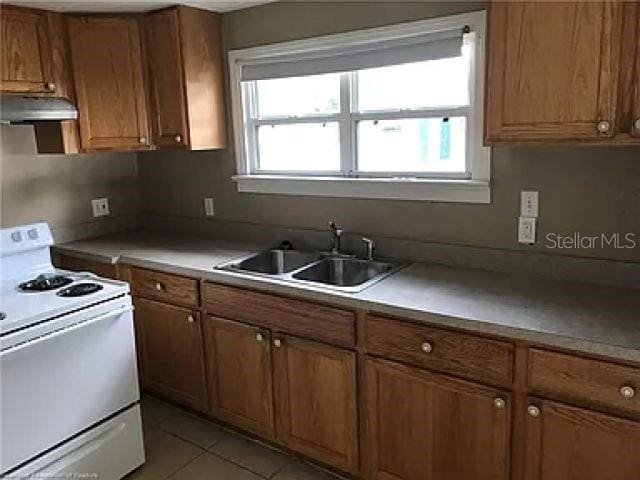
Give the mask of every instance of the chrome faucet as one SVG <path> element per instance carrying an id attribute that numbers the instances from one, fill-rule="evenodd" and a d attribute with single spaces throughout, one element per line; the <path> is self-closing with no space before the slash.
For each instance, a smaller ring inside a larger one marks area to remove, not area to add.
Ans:
<path id="1" fill-rule="evenodd" d="M 374 251 L 376 247 L 376 246 L 375 242 L 371 239 L 363 236 L 362 241 L 365 245 L 366 249 L 366 260 L 371 261 L 373 261 L 374 257 Z"/>
<path id="2" fill-rule="evenodd" d="M 333 221 L 329 221 L 330 237 L 330 251 L 331 255 L 340 255 L 340 242 L 343 231 L 342 229 L 338 229 Z"/>

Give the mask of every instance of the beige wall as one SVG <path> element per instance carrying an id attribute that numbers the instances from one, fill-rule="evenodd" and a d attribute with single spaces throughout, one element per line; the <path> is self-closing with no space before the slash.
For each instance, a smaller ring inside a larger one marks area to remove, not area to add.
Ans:
<path id="1" fill-rule="evenodd" d="M 497 148 L 493 155 L 493 197 L 491 205 L 479 205 L 281 196 L 237 193 L 230 177 L 235 171 L 233 151 L 192 153 L 166 152 L 140 155 L 139 165 L 146 209 L 153 213 L 192 217 L 203 217 L 202 198 L 214 196 L 217 219 L 282 226 L 324 229 L 329 218 L 350 231 L 390 237 L 507 249 L 535 249 L 552 253 L 640 261 L 640 150 L 629 148 Z M 267 43 L 478 9 L 481 4 L 420 2 L 406 3 L 357 2 L 353 3 L 302 3 L 280 2 L 223 15 L 224 41 L 227 50 Z M 591 235 L 633 232 L 637 235 L 638 247 L 632 250 L 602 248 L 578 250 L 550 250 L 541 245 L 530 247 L 517 244 L 516 237 L 519 193 L 523 188 L 540 190 L 540 239 L 550 232 Z"/>
<path id="2" fill-rule="evenodd" d="M 29 126 L 6 126 L 2 126 L 0 177 L 1 181 L 1 226 L 6 227 L 43 220 L 48 221 L 54 230 L 94 221 L 90 202 L 92 198 L 109 197 L 111 216 L 99 221 L 112 221 L 116 218 L 139 213 L 141 209 L 137 167 L 135 154 L 47 155 L 37 155 L 33 128 Z"/>

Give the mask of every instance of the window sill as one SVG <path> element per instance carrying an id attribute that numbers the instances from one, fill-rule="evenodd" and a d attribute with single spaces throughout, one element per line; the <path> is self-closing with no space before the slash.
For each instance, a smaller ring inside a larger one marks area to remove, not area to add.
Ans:
<path id="1" fill-rule="evenodd" d="M 491 200 L 490 191 L 490 183 L 486 181 L 468 180 L 458 180 L 378 178 L 313 177 L 288 176 L 272 175 L 236 175 L 231 178 L 236 182 L 238 191 L 256 193 L 334 197 L 400 200 L 471 203 L 489 204 Z"/>

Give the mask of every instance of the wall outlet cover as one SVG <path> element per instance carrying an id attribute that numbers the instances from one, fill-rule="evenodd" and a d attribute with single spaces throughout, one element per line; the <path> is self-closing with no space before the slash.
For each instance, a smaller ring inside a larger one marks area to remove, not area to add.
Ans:
<path id="1" fill-rule="evenodd" d="M 97 217 L 106 216 L 110 215 L 109 204 L 108 198 L 99 198 L 97 199 L 93 199 L 91 202 L 93 214 L 93 217 Z"/>
<path id="2" fill-rule="evenodd" d="M 537 219 L 529 217 L 519 217 L 518 232 L 518 242 L 526 244 L 535 244 L 536 240 L 536 227 Z"/>
<path id="3" fill-rule="evenodd" d="M 526 217 L 532 217 L 537 218 L 539 215 L 539 192 L 535 191 L 521 191 L 521 216 Z"/>
<path id="4" fill-rule="evenodd" d="M 205 215 L 209 217 L 211 217 L 215 216 L 215 214 L 213 198 L 207 197 L 209 198 L 204 198 L 204 205 Z"/>

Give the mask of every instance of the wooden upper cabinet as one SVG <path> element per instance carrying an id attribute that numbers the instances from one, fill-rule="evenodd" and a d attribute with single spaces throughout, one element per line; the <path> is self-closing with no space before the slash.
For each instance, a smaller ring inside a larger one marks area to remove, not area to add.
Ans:
<path id="1" fill-rule="evenodd" d="M 553 402 L 533 399 L 530 404 L 529 411 L 533 408 L 533 415 L 527 412 L 525 454 L 526 472 L 524 480 L 565 480 L 569 479 L 592 480 L 615 479 L 637 479 L 640 474 L 640 423 Z"/>
<path id="2" fill-rule="evenodd" d="M 354 352 L 306 340 L 273 333 L 274 378 L 277 438 L 290 448 L 345 471 L 356 472 L 359 466 L 358 455 L 356 357 Z"/>
<path id="3" fill-rule="evenodd" d="M 208 316 L 204 322 L 205 343 L 209 376 L 208 385 L 210 393 L 212 413 L 223 420 L 267 437 L 273 438 L 273 414 L 270 339 L 268 330 L 224 319 Z"/>
<path id="4" fill-rule="evenodd" d="M 202 328 L 199 312 L 150 300 L 134 298 L 135 309 L 136 339 L 143 386 L 147 389 L 180 403 L 201 411 L 208 410 L 208 401 L 205 376 L 205 364 Z"/>
<path id="5" fill-rule="evenodd" d="M 489 12 L 485 124 L 485 139 L 487 143 L 531 143 L 578 142 L 605 140 L 616 135 L 619 67 L 621 41 L 622 11 L 619 3 L 610 1 L 592 2 L 574 0 L 563 2 L 491 2 Z M 625 38 L 626 43 L 634 38 Z"/>
<path id="6" fill-rule="evenodd" d="M 82 149 L 86 151 L 105 150 L 140 150 L 149 149 L 148 120 L 147 116 L 145 87 L 143 79 L 143 60 L 138 22 L 137 18 L 96 16 L 78 17 L 73 16 L 68 19 L 68 26 L 72 63 L 78 104 L 80 133 Z"/>
<path id="7" fill-rule="evenodd" d="M 436 480 L 449 479 L 508 480 L 510 459 L 511 402 L 508 394 L 495 389 L 382 360 L 367 358 L 365 362 L 365 462 L 366 478 L 373 480 Z"/>
<path id="8" fill-rule="evenodd" d="M 224 105 L 220 19 L 219 14 L 188 7 L 178 7 L 149 13 L 144 20 L 145 51 L 147 60 L 153 141 L 159 148 L 168 147 L 187 148 L 192 150 L 225 148 L 227 144 L 226 122 Z"/>
<path id="9" fill-rule="evenodd" d="M 52 56 L 47 16 L 47 12 L 3 5 L 1 10 L 2 46 L 2 58 L 0 91 L 10 93 L 55 93 L 55 84 L 52 67 Z"/>
<path id="10" fill-rule="evenodd" d="M 621 92 L 619 96 L 619 103 L 623 114 L 619 116 L 618 130 L 629 131 L 632 137 L 640 137 L 640 2 L 629 2 L 624 5 L 623 43 L 621 69 L 622 79 Z M 631 99 L 630 102 L 624 99 Z M 624 114 L 628 111 L 628 115 Z"/>

